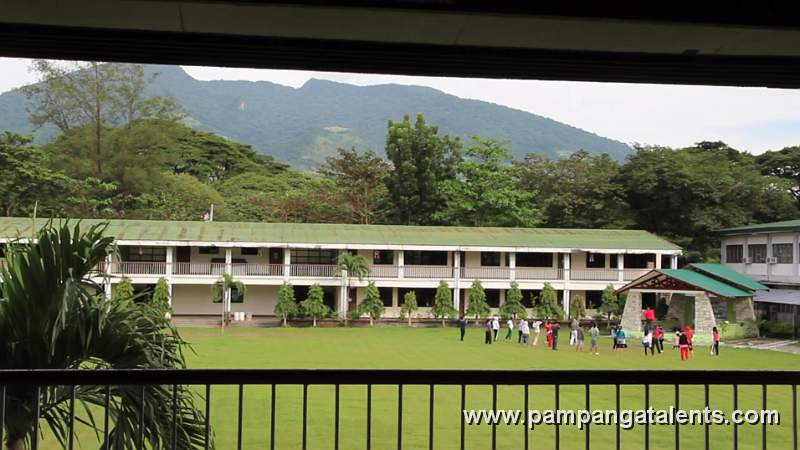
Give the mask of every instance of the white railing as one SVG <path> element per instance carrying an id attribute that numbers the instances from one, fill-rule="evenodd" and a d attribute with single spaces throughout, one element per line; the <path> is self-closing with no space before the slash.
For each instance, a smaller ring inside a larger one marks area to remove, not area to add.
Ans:
<path id="1" fill-rule="evenodd" d="M 121 262 L 111 262 L 110 267 L 110 273 L 114 274 L 129 275 L 161 275 L 166 274 L 166 262 L 131 262 L 123 261 Z"/>
<path id="2" fill-rule="evenodd" d="M 443 279 L 449 279 L 453 277 L 453 267 L 449 266 L 427 265 L 404 265 L 404 278 L 420 278 Z"/>
<path id="3" fill-rule="evenodd" d="M 515 267 L 515 278 L 522 280 L 559 280 L 563 279 L 563 269 L 548 268 Z"/>
<path id="4" fill-rule="evenodd" d="M 241 276 L 245 277 L 248 276 L 275 277 L 282 277 L 284 274 L 284 266 L 280 264 L 268 264 L 246 263 L 235 263 L 231 265 L 231 272 L 234 277 Z"/>
<path id="5" fill-rule="evenodd" d="M 369 277 L 374 278 L 398 278 L 399 274 L 399 267 L 390 265 L 374 265 L 370 267 L 370 273 Z"/>
<path id="6" fill-rule="evenodd" d="M 337 266 L 335 265 L 325 265 L 303 264 L 291 264 L 291 276 L 300 277 L 310 277 L 333 278 L 337 278 L 342 275 L 336 270 Z"/>
<path id="7" fill-rule="evenodd" d="M 466 279 L 470 279 L 491 280 L 495 279 L 500 280 L 506 280 L 510 279 L 510 269 L 507 267 L 460 267 L 460 277 Z"/>
<path id="8" fill-rule="evenodd" d="M 617 281 L 619 277 L 619 270 L 615 269 L 570 269 L 570 280 L 587 281 Z"/>
<path id="9" fill-rule="evenodd" d="M 654 269 L 623 269 L 623 281 L 630 281 L 634 280 Z"/>
<path id="10" fill-rule="evenodd" d="M 182 262 L 180 263 L 173 263 L 173 274 L 178 276 L 182 275 L 203 276 L 221 276 L 225 271 L 225 263 L 186 263 Z"/>

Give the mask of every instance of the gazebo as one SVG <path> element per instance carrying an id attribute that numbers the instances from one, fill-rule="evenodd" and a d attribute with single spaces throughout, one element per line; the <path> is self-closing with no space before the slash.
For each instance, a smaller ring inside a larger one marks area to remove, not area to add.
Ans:
<path id="1" fill-rule="evenodd" d="M 745 322 L 755 320 L 753 298 L 757 290 L 769 290 L 765 286 L 739 273 L 723 264 L 699 263 L 689 265 L 681 269 L 654 269 L 617 290 L 616 294 L 627 293 L 627 298 L 622 318 L 622 327 L 630 331 L 642 331 L 642 294 L 653 293 L 666 299 L 668 306 L 666 318 L 676 320 L 682 325 L 692 325 L 698 334 L 709 334 L 720 319 L 730 322 Z"/>

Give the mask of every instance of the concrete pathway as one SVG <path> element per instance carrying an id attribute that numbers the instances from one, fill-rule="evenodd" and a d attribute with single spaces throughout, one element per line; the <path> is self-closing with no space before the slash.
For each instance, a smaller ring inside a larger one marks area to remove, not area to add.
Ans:
<path id="1" fill-rule="evenodd" d="M 770 350 L 800 354 L 800 341 L 797 340 L 783 339 L 757 338 L 753 339 L 739 340 L 726 343 L 726 346 L 733 348 L 746 348 Z"/>

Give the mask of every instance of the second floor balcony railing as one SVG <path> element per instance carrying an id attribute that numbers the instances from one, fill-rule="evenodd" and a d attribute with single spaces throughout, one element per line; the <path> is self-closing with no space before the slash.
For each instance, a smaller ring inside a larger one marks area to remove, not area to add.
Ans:
<path id="1" fill-rule="evenodd" d="M 495 279 L 502 280 L 506 280 L 510 278 L 510 269 L 507 267 L 468 267 L 460 267 L 460 277 L 466 279 L 471 279 L 490 280 Z"/>
<path id="2" fill-rule="evenodd" d="M 298 277 L 334 278 L 337 278 L 341 276 L 336 265 L 306 264 L 292 264 L 290 270 L 291 276 Z"/>
<path id="3" fill-rule="evenodd" d="M 615 269 L 572 269 L 570 272 L 570 280 L 589 281 L 617 281 L 619 277 L 619 270 Z"/>
<path id="4" fill-rule="evenodd" d="M 453 267 L 449 266 L 429 265 L 406 265 L 404 268 L 404 276 L 407 278 L 420 278 L 443 279 L 448 279 L 453 278 Z"/>
<path id="5" fill-rule="evenodd" d="M 173 263 L 173 274 L 177 275 L 216 276 L 221 276 L 225 271 L 225 263 Z"/>
<path id="6" fill-rule="evenodd" d="M 550 268 L 517 267 L 515 270 L 515 278 L 521 280 L 560 280 L 564 279 L 564 273 L 562 269 Z"/>
<path id="7" fill-rule="evenodd" d="M 166 274 L 166 268 L 167 266 L 165 262 L 143 262 L 121 261 L 111 262 L 108 267 L 111 274 L 126 275 L 161 275 Z"/>
<path id="8" fill-rule="evenodd" d="M 636 279 L 647 273 L 653 269 L 644 269 L 638 268 L 640 269 L 623 269 L 623 281 L 631 281 Z"/>
<path id="9" fill-rule="evenodd" d="M 284 274 L 284 265 L 280 264 L 267 264 L 245 263 L 236 263 L 231 265 L 231 274 L 235 277 L 239 276 L 242 277 L 254 276 L 269 277 L 282 277 Z"/>

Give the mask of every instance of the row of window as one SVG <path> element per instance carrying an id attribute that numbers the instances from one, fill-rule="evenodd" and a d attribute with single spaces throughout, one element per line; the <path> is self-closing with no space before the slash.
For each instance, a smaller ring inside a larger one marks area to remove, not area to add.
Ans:
<path id="1" fill-rule="evenodd" d="M 777 244 L 772 244 L 772 254 L 778 264 L 794 264 L 794 257 L 793 244 L 789 243 L 781 243 Z M 747 246 L 747 255 L 751 263 L 759 264 L 767 262 L 767 244 L 751 244 Z M 744 262 L 744 245 L 726 245 L 726 263 L 740 263 Z"/>

